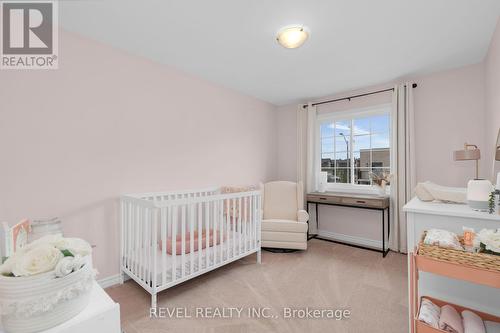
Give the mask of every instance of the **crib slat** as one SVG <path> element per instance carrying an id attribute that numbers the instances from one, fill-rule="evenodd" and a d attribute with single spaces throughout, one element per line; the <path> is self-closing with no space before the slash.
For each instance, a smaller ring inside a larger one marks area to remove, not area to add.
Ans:
<path id="1" fill-rule="evenodd" d="M 133 214 L 133 207 L 132 203 L 129 202 L 127 206 L 128 216 L 127 221 L 128 219 L 128 225 L 127 230 L 131 230 L 133 233 L 135 221 L 136 223 L 135 217 Z M 129 237 L 129 242 L 127 246 L 128 250 L 127 259 L 127 265 L 129 269 L 132 265 L 133 261 L 134 250 L 133 245 L 134 235 L 133 235 Z"/>
<path id="2" fill-rule="evenodd" d="M 212 213 L 213 218 L 212 219 L 213 227 L 212 246 L 211 251 L 213 260 L 213 264 L 216 265 L 217 263 L 217 251 L 216 253 L 217 245 L 217 239 L 218 225 L 217 220 L 218 222 L 217 216 L 218 212 L 217 211 L 217 202 L 215 201 L 211 201 L 212 205 L 213 212 Z"/>
<path id="3" fill-rule="evenodd" d="M 130 215 L 133 220 L 131 227 L 133 231 L 132 239 L 133 243 L 131 248 L 128 250 L 132 251 L 131 256 L 129 263 L 130 269 L 133 273 L 137 275 L 138 273 L 139 248 L 139 230 L 138 226 L 139 222 L 138 208 L 136 205 L 130 204 Z"/>
<path id="4" fill-rule="evenodd" d="M 135 227 L 137 232 L 135 253 L 136 253 L 135 267 L 134 269 L 139 278 L 142 279 L 142 275 L 141 271 L 142 267 L 141 263 L 142 255 L 141 248 L 142 250 L 142 232 L 141 223 L 142 219 L 140 209 L 141 211 L 141 206 L 135 206 L 135 210 L 134 215 L 136 216 L 135 223 Z"/>
<path id="5" fill-rule="evenodd" d="M 193 204 L 189 204 L 189 223 L 190 243 L 190 257 L 189 274 L 193 274 L 194 272 L 194 257 L 193 259 L 194 253 L 194 209 Z"/>
<path id="6" fill-rule="evenodd" d="M 199 272 L 202 268 L 202 230 L 203 226 L 202 221 L 203 214 L 202 213 L 202 207 L 203 209 L 202 203 L 197 203 L 198 207 L 198 217 L 197 215 L 198 221 L 197 227 L 198 237 L 198 270 Z"/>
<path id="7" fill-rule="evenodd" d="M 224 260 L 223 255 L 223 234 L 224 230 L 223 223 L 223 202 L 222 200 L 218 200 L 218 207 L 219 215 L 218 219 L 220 227 L 219 234 L 219 241 L 220 247 L 219 245 L 220 260 L 221 264 Z"/>
<path id="8" fill-rule="evenodd" d="M 210 208 L 208 200 L 205 205 L 205 231 L 206 233 L 209 231 L 210 213 Z M 208 269 L 210 263 L 209 262 L 209 237 L 205 237 L 205 260 L 206 264 L 205 268 Z"/>
<path id="9" fill-rule="evenodd" d="M 121 268 L 125 265 L 124 260 L 125 256 L 124 255 L 127 242 L 128 243 L 125 238 L 126 234 L 128 238 L 128 236 L 124 229 L 128 227 L 126 218 L 125 213 L 125 204 L 122 198 L 120 201 L 120 274 L 121 272 Z"/>
<path id="10" fill-rule="evenodd" d="M 233 212 L 231 218 L 232 223 L 232 227 L 233 233 L 232 231 L 233 239 L 232 237 L 233 249 L 232 256 L 234 257 L 236 254 L 236 222 L 237 224 L 236 217 L 236 200 L 234 197 L 232 200 L 232 210 Z"/>
<path id="11" fill-rule="evenodd" d="M 176 245 L 177 231 L 177 226 L 178 210 L 178 206 L 173 206 L 172 213 L 172 247 L 171 251 L 172 255 L 172 267 L 171 272 L 172 278 L 172 282 L 175 282 L 177 279 L 177 254 L 176 250 L 177 244 Z"/>
<path id="12" fill-rule="evenodd" d="M 158 228 L 158 210 L 159 209 L 156 208 L 152 209 L 152 228 L 153 228 L 151 245 L 152 257 L 152 268 L 151 272 L 152 278 L 151 276 L 153 290 L 156 290 L 157 286 L 157 274 L 158 270 L 157 261 L 157 256 L 158 252 L 157 250 L 157 246 L 158 234 L 157 236 Z"/>
<path id="13" fill-rule="evenodd" d="M 261 213 L 258 209 L 258 200 L 259 200 L 257 196 L 254 196 L 254 231 L 254 248 L 257 248 L 258 244 L 257 242 L 258 236 L 257 225 L 258 227 L 258 220 Z"/>
<path id="14" fill-rule="evenodd" d="M 262 205 L 261 198 L 258 196 L 256 196 L 257 206 L 257 211 L 258 215 L 256 215 L 256 225 L 256 246 L 260 251 L 261 244 L 260 239 L 261 241 L 261 217 Z"/>
<path id="15" fill-rule="evenodd" d="M 247 208 L 248 204 L 248 197 L 244 197 L 244 201 L 243 206 L 244 204 L 244 208 L 243 217 L 244 215 L 243 222 L 244 226 L 243 231 L 243 235 L 244 249 L 243 247 L 244 252 L 247 252 L 247 238 L 248 220 L 248 212 Z"/>
<path id="16" fill-rule="evenodd" d="M 124 237 L 126 243 L 125 245 L 125 249 L 123 261 L 123 266 L 128 267 L 126 268 L 130 269 L 130 263 L 131 247 L 130 240 L 132 236 L 130 235 L 132 222 L 133 220 L 131 217 L 131 204 L 127 201 L 125 201 L 125 216 L 124 223 L 125 221 L 124 230 L 126 233 Z"/>
<path id="17" fill-rule="evenodd" d="M 229 259 L 229 254 L 230 248 L 229 249 L 230 244 L 229 241 L 230 221 L 230 200 L 228 199 L 225 200 L 226 206 L 226 218 L 225 222 L 226 226 L 225 225 L 226 233 L 226 251 L 225 249 L 226 260 Z"/>
<path id="18" fill-rule="evenodd" d="M 146 234 L 144 226 L 144 208 L 139 206 L 138 208 L 139 212 L 139 229 L 141 233 L 140 245 L 139 250 L 140 257 L 138 262 L 141 280 L 145 280 L 145 256 L 144 251 L 145 241 L 144 239 Z"/>
<path id="19" fill-rule="evenodd" d="M 168 236 L 167 233 L 167 217 L 168 207 L 164 208 L 161 208 L 160 212 L 161 226 L 161 249 L 162 263 L 161 267 L 162 279 L 162 285 L 165 285 L 167 283 L 166 268 L 166 256 L 167 246 L 166 241 Z"/>
<path id="20" fill-rule="evenodd" d="M 242 209 L 241 202 L 241 197 L 239 197 L 238 200 L 238 215 L 237 226 L 238 244 L 238 255 L 241 254 L 242 243 L 242 234 L 241 213 Z"/>
<path id="21" fill-rule="evenodd" d="M 146 243 L 145 247 L 146 259 L 147 266 L 146 267 L 146 281 L 148 284 L 151 280 L 151 256 L 152 258 L 151 251 L 151 225 L 152 227 L 151 220 L 151 209 L 146 207 L 145 212 L 146 234 Z"/>
<path id="22" fill-rule="evenodd" d="M 186 258 L 186 205 L 182 205 L 181 210 L 181 278 L 184 278 L 186 273 L 186 262 L 185 264 Z"/>
<path id="23" fill-rule="evenodd" d="M 255 211 L 255 203 L 254 196 L 251 196 L 250 198 L 251 212 L 251 232 L 252 236 L 251 245 L 252 249 L 255 249 L 255 238 L 256 240 L 255 225 L 256 218 Z"/>

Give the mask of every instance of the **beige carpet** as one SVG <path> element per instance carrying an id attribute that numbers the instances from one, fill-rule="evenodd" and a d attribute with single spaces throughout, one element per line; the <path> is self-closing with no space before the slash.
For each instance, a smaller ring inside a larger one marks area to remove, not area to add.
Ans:
<path id="1" fill-rule="evenodd" d="M 262 265 L 256 264 L 254 255 L 228 265 L 163 292 L 159 294 L 158 306 L 172 309 L 176 307 L 185 308 L 192 318 L 177 318 L 149 319 L 150 295 L 134 282 L 128 281 L 124 285 L 111 287 L 106 290 L 114 300 L 120 303 L 122 324 L 125 333 L 178 332 L 307 332 L 398 333 L 408 332 L 407 291 L 407 277 L 406 256 L 390 253 L 385 259 L 378 253 L 318 240 L 310 240 L 308 251 L 282 254 L 263 251 Z M 334 319 L 283 319 L 283 312 L 286 308 L 347 309 L 351 312 L 350 318 L 338 321 Z M 209 319 L 196 317 L 196 307 L 243 307 L 241 317 Z M 278 318 L 256 319 L 248 316 L 246 310 L 253 307 L 258 308 L 269 307 Z"/>

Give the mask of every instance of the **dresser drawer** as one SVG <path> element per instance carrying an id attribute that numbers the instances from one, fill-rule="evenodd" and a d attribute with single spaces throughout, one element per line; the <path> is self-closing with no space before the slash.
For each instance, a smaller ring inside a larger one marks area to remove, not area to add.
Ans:
<path id="1" fill-rule="evenodd" d="M 328 195 L 308 195 L 307 197 L 307 201 L 312 202 L 324 203 L 328 203 L 341 204 L 342 202 L 342 198 L 337 197 Z"/>
<path id="2" fill-rule="evenodd" d="M 359 198 L 345 197 L 344 199 L 343 197 L 341 203 L 343 204 L 356 206 L 371 207 L 378 208 L 382 208 L 387 206 L 386 201 L 385 199 L 375 199 Z"/>

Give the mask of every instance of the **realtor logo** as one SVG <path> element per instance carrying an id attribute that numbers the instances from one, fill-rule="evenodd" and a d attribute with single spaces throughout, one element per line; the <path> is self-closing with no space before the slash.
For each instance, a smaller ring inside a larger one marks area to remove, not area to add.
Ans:
<path id="1" fill-rule="evenodd" d="M 2 21 L 1 28 L 1 69 L 57 69 L 58 65 L 57 46 L 58 39 L 57 30 L 57 3 L 54 1 L 38 1 L 34 2 L 14 1 L 1 1 L 1 17 Z"/>

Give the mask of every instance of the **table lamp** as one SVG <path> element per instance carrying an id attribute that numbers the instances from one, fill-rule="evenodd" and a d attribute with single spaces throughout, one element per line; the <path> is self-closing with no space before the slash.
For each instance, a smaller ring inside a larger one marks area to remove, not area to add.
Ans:
<path id="1" fill-rule="evenodd" d="M 479 178 L 478 173 L 478 161 L 480 158 L 480 150 L 476 145 L 464 143 L 464 148 L 465 149 L 461 150 L 454 151 L 454 160 L 456 161 L 475 160 L 476 162 L 476 169 L 475 178 L 477 179 Z M 498 150 L 497 153 L 498 155 Z"/>

